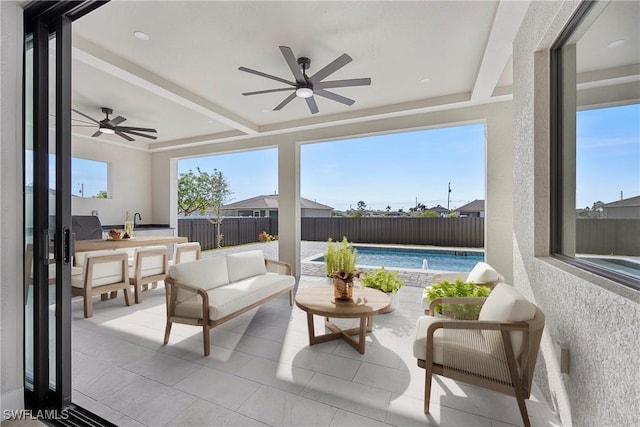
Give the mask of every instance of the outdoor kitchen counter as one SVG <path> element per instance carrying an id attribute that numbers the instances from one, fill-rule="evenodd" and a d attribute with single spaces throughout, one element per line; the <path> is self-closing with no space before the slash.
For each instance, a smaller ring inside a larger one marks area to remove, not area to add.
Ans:
<path id="1" fill-rule="evenodd" d="M 136 236 L 131 239 L 112 240 L 108 239 L 76 240 L 74 251 L 80 252 L 109 249 L 115 249 L 146 246 L 163 245 L 188 242 L 187 237 L 171 236 Z"/>

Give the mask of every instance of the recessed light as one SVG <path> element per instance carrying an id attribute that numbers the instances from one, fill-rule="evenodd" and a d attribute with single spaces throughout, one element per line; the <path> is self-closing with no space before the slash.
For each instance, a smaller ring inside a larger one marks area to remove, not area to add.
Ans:
<path id="1" fill-rule="evenodd" d="M 210 124 L 215 122 L 213 121 L 215 120 L 208 120 L 207 123 L 211 123 Z"/>
<path id="2" fill-rule="evenodd" d="M 422 78 L 424 79 L 420 80 L 420 83 L 428 83 L 430 82 L 430 78 Z"/>
<path id="3" fill-rule="evenodd" d="M 140 40 L 146 41 L 150 39 L 150 36 L 147 34 L 141 31 L 134 31 L 134 36 Z"/>
<path id="4" fill-rule="evenodd" d="M 619 39 L 609 43 L 607 46 L 609 48 L 615 48 L 620 46 L 624 44 L 625 43 L 625 39 Z"/>
<path id="5" fill-rule="evenodd" d="M 270 113 L 274 110 L 268 109 L 263 109 L 262 112 L 265 113 Z"/>

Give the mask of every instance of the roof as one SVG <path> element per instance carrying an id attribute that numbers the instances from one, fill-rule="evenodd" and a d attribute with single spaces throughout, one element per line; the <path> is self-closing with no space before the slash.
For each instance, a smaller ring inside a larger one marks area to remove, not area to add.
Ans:
<path id="1" fill-rule="evenodd" d="M 449 212 L 449 210 L 440 205 L 439 205 L 426 209 L 428 210 L 438 212 Z"/>
<path id="2" fill-rule="evenodd" d="M 223 206 L 223 209 L 278 209 L 278 195 L 262 195 L 232 203 Z M 310 209 L 315 209 L 334 210 L 331 206 L 326 205 L 301 197 L 300 200 L 301 208 Z"/>
<path id="3" fill-rule="evenodd" d="M 486 201 L 477 199 L 455 210 L 462 213 L 463 212 L 477 212 L 484 211 L 485 209 L 485 202 Z"/>
<path id="4" fill-rule="evenodd" d="M 603 207 L 607 208 L 630 207 L 640 206 L 640 196 L 637 196 L 633 197 L 605 204 Z"/>

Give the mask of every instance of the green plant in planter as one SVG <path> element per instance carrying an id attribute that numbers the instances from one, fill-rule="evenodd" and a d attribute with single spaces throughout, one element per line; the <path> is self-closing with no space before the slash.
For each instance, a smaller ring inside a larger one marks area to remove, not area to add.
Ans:
<path id="1" fill-rule="evenodd" d="M 446 280 L 425 288 L 425 295 L 429 302 L 440 297 L 487 297 L 491 291 L 489 287 L 481 285 L 477 285 L 472 282 L 465 282 L 459 279 L 452 283 Z M 481 304 L 438 304 L 435 308 L 436 313 L 443 314 L 454 319 L 467 320 L 477 319 L 481 309 Z"/>
<path id="2" fill-rule="evenodd" d="M 362 279 L 362 283 L 364 286 L 380 290 L 387 293 L 391 292 L 396 293 L 400 288 L 404 286 L 404 281 L 399 276 L 397 271 L 387 271 L 382 267 L 381 267 L 368 274 Z"/>
<path id="3" fill-rule="evenodd" d="M 327 250 L 324 255 L 326 271 L 327 277 L 333 277 L 334 273 L 342 271 L 343 272 L 354 274 L 357 256 L 357 249 L 348 241 L 345 236 L 341 242 L 333 242 L 332 239 L 328 239 Z"/>

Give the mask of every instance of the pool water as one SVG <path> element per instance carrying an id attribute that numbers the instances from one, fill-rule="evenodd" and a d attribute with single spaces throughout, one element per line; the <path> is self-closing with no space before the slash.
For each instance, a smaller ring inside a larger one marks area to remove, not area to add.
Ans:
<path id="1" fill-rule="evenodd" d="M 357 260 L 357 264 L 378 267 L 422 269 L 426 259 L 426 269 L 433 270 L 455 271 L 466 272 L 471 271 L 477 262 L 484 262 L 484 252 L 480 250 L 476 251 L 465 251 L 425 249 L 395 248 L 386 248 L 355 246 L 358 251 Z M 323 262 L 325 257 L 320 257 L 313 260 Z"/>

